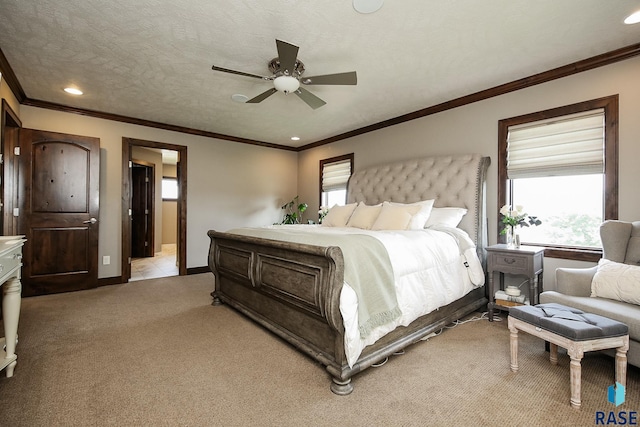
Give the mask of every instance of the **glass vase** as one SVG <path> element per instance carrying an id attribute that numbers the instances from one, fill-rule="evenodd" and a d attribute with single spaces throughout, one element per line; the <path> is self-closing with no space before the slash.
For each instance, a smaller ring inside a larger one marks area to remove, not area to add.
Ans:
<path id="1" fill-rule="evenodd" d="M 505 236 L 507 248 L 513 249 L 518 247 L 519 246 L 517 240 L 518 242 L 517 236 L 515 232 L 515 227 L 509 226 L 507 228 L 506 226 L 506 231 Z"/>

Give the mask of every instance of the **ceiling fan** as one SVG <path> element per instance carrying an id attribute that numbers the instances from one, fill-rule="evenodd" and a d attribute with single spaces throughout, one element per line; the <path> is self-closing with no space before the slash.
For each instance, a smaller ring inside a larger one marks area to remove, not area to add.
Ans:
<path id="1" fill-rule="evenodd" d="M 302 77 L 305 70 L 303 63 L 297 59 L 299 47 L 283 41 L 276 39 L 278 56 L 268 63 L 268 68 L 273 75 L 264 76 L 228 69 L 212 65 L 212 70 L 256 78 L 273 82 L 274 87 L 245 102 L 250 103 L 259 103 L 278 91 L 288 94 L 293 92 L 312 108 L 317 109 L 327 103 L 299 85 L 309 85 L 357 85 L 357 76 L 355 71 L 309 77 Z"/>

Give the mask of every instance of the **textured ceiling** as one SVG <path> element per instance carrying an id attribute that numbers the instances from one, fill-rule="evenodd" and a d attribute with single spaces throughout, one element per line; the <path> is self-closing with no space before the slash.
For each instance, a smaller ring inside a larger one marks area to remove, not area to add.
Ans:
<path id="1" fill-rule="evenodd" d="M 292 0 L 0 0 L 0 46 L 25 92 L 26 98 L 282 145 L 301 146 L 633 44 L 640 42 L 640 25 L 622 25 L 623 18 L 640 7 L 639 0 L 453 0 L 449 1 L 387 0 L 379 12 L 364 15 L 354 11 L 351 0 L 296 1 Z M 305 63 L 307 77 L 355 70 L 358 74 L 358 86 L 309 86 L 305 87 L 328 104 L 314 111 L 296 96 L 277 93 L 257 105 L 232 102 L 232 94 L 243 94 L 251 98 L 270 88 L 271 82 L 210 70 L 212 65 L 268 76 L 267 62 L 277 56 L 275 38 L 300 46 L 298 58 Z M 78 98 L 61 91 L 70 84 L 81 88 L 86 94 Z M 289 139 L 296 134 L 301 139 L 295 143 Z"/>

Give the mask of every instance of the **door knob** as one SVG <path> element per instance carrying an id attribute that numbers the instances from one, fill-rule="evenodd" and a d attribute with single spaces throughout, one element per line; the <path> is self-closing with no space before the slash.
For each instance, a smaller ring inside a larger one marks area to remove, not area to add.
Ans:
<path id="1" fill-rule="evenodd" d="M 97 219 L 93 217 L 86 221 L 83 221 L 83 224 L 95 224 L 97 221 Z"/>

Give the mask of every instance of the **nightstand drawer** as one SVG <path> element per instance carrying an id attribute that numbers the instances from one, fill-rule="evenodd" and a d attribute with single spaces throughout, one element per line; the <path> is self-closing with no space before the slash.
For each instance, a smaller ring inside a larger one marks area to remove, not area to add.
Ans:
<path id="1" fill-rule="evenodd" d="M 509 254 L 494 253 L 492 256 L 492 264 L 496 267 L 506 267 L 510 269 L 519 269 L 519 270 L 527 268 L 528 264 L 528 257 L 519 255 Z"/>

